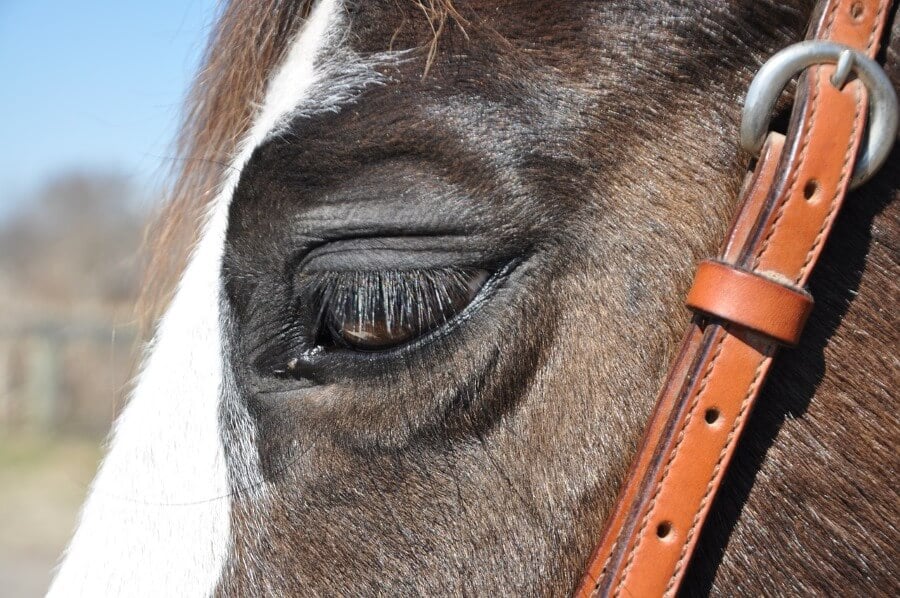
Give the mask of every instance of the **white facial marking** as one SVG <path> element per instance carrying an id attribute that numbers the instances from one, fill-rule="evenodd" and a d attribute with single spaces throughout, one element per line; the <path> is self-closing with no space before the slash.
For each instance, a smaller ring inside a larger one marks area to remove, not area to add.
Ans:
<path id="1" fill-rule="evenodd" d="M 81 513 L 79 524 L 48 595 L 52 596 L 208 596 L 216 587 L 230 548 L 230 479 L 219 430 L 219 409 L 224 376 L 220 321 L 221 268 L 229 205 L 241 171 L 254 149 L 288 116 L 302 106 L 313 112 L 336 109 L 338 103 L 355 98 L 352 90 L 365 83 L 359 79 L 342 93 L 340 88 L 324 95 L 330 70 L 328 62 L 316 63 L 323 49 L 333 42 L 341 21 L 340 0 L 319 0 L 269 85 L 266 98 L 213 205 L 200 240 L 148 352 L 133 395 L 116 424 L 109 451 Z M 260 480 L 258 463 L 250 459 L 233 478 Z M 253 440 L 253 430 L 246 430 L 246 439 Z M 255 456 L 253 450 L 238 451 Z"/>

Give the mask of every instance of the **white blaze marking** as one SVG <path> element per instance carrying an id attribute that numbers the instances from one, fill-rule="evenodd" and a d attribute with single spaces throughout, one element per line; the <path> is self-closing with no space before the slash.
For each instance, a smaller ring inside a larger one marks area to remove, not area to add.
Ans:
<path id="1" fill-rule="evenodd" d="M 326 46 L 340 20 L 339 0 L 320 0 L 292 45 L 269 87 L 263 104 L 220 193 L 212 205 L 209 219 L 173 300 L 161 322 L 130 401 L 115 426 L 111 446 L 82 511 L 79 524 L 48 595 L 53 596 L 206 596 L 215 588 L 228 554 L 230 543 L 230 506 L 228 474 L 218 424 L 223 362 L 219 323 L 220 274 L 229 206 L 240 173 L 254 149 L 289 114 L 311 95 L 326 69 L 315 68 L 316 55 Z"/>

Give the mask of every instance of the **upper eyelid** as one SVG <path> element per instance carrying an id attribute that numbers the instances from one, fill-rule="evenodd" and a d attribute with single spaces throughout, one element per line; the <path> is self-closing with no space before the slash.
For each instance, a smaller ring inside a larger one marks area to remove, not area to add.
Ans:
<path id="1" fill-rule="evenodd" d="M 297 272 L 392 269 L 410 270 L 456 266 L 461 267 L 482 267 L 503 261 L 502 255 L 497 249 L 470 237 L 448 236 L 426 236 L 372 237 L 337 240 L 320 245 L 306 252 L 295 266 Z"/>
<path id="2" fill-rule="evenodd" d="M 491 272 L 483 268 L 473 268 L 449 266 L 443 267 L 434 267 L 396 270 L 388 269 L 376 269 L 337 271 L 324 270 L 307 272 L 301 277 L 300 290 L 306 294 L 308 299 L 314 293 L 321 293 L 326 290 L 334 290 L 339 286 L 351 286 L 357 284 L 360 280 L 360 275 L 370 277 L 369 280 L 376 279 L 380 286 L 393 274 L 407 276 L 411 279 L 417 275 L 422 281 L 424 272 L 429 276 L 439 276 L 443 274 L 449 278 L 455 276 L 476 275 L 480 272 Z"/>
<path id="3" fill-rule="evenodd" d="M 447 268 L 421 269 L 414 274 L 410 271 L 367 271 L 362 281 L 359 272 L 351 272 L 310 274 L 306 281 L 303 293 L 310 304 L 316 304 L 315 321 L 309 322 L 311 336 L 318 337 L 337 321 L 344 323 L 354 323 L 367 321 L 370 314 L 363 313 L 358 309 L 380 309 L 379 314 L 388 318 L 398 317 L 398 325 L 411 324 L 424 327 L 417 336 L 428 333 L 452 320 L 474 300 L 491 277 L 491 272 L 480 268 Z M 411 298 L 415 303 L 398 306 L 388 304 L 386 310 L 384 300 L 392 301 L 403 298 L 401 294 L 408 292 L 413 285 L 422 291 Z M 409 277 L 402 286 L 385 291 L 385 282 L 397 283 L 394 273 L 401 278 Z M 357 301 L 344 302 L 356 295 Z M 360 297 L 366 298 L 363 302 L 359 302 Z M 476 286 L 472 286 L 472 281 L 477 281 Z"/>

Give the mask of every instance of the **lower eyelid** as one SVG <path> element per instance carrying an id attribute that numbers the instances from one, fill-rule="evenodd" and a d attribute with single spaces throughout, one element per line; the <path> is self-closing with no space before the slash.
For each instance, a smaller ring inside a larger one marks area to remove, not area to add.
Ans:
<path id="1" fill-rule="evenodd" d="M 476 276 L 471 279 L 468 284 L 468 287 L 470 295 L 470 300 L 474 298 L 487 281 L 491 274 L 488 270 L 479 270 Z"/>

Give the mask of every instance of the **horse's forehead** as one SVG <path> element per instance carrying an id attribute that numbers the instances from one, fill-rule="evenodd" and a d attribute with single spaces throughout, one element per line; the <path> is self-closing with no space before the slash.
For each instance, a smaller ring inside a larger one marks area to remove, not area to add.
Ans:
<path id="1" fill-rule="evenodd" d="M 550 67 L 563 71 L 576 71 L 598 63 L 604 47 L 617 49 L 621 58 L 634 54 L 642 31 L 652 40 L 679 18 L 679 14 L 689 12 L 682 3 L 655 2 L 575 0 L 563 3 L 550 0 L 482 0 L 460 4 L 459 10 L 448 0 L 429 0 L 427 8 L 417 1 L 371 0 L 354 4 L 343 26 L 350 32 L 345 41 L 356 51 L 367 53 L 418 48 L 427 50 L 426 79 L 462 81 L 466 75 L 466 66 L 473 68 L 489 63 L 493 69 L 513 69 L 528 65 Z M 453 64 L 456 68 L 444 69 L 432 68 L 432 64 Z M 416 60 L 415 68 L 422 69 L 422 63 Z"/>
<path id="2" fill-rule="evenodd" d="M 323 79 L 315 92 L 293 108 L 292 116 L 263 141 L 241 180 L 248 186 L 257 185 L 256 192 L 232 206 L 232 220 L 245 219 L 234 231 L 258 237 L 262 231 L 282 225 L 278 216 L 285 203 L 272 188 L 313 186 L 346 173 L 351 162 L 380 165 L 370 176 L 391 177 L 390 168 L 374 159 L 389 147 L 422 164 L 436 153 L 447 159 L 447 178 L 473 180 L 480 171 L 464 159 L 488 161 L 519 154 L 528 146 L 543 142 L 538 152 L 547 151 L 550 159 L 537 167 L 547 171 L 586 157 L 617 159 L 623 154 L 601 140 L 630 135 L 637 121 L 661 112 L 642 109 L 650 102 L 671 100 L 670 86 L 651 63 L 678 64 L 650 48 L 632 47 L 636 30 L 658 24 L 652 46 L 677 35 L 662 31 L 679 20 L 672 15 L 686 10 L 680 3 L 671 8 L 658 1 L 654 10 L 644 10 L 635 2 L 568 2 L 483 1 L 470 3 L 459 13 L 450 2 L 398 2 L 394 0 L 374 0 L 344 5 L 341 17 L 331 22 L 331 46 L 319 59 Z M 303 202 L 314 205 L 314 196 L 306 195 Z M 620 115 L 628 113 L 632 121 L 626 125 Z M 480 148 L 482 156 L 470 156 Z"/>

